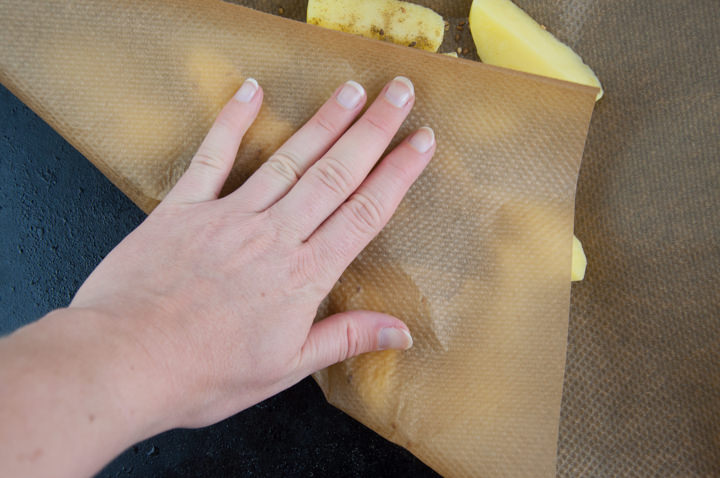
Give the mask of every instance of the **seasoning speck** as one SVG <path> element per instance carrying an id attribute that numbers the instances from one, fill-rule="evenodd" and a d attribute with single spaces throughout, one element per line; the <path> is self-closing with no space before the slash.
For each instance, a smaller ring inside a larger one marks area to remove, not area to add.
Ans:
<path id="1" fill-rule="evenodd" d="M 379 34 L 381 35 L 379 36 L 384 36 L 385 34 L 384 29 L 380 29 Z"/>
<path id="2" fill-rule="evenodd" d="M 456 29 L 459 31 L 462 31 L 463 29 L 463 25 L 457 25 Z"/>
<path id="3" fill-rule="evenodd" d="M 457 49 L 457 53 L 458 55 L 462 54 L 462 50 L 463 51 L 461 47 L 458 47 Z"/>
<path id="4" fill-rule="evenodd" d="M 462 52 L 463 55 L 467 55 L 469 53 L 469 49 L 468 48 L 464 48 L 462 51 Z"/>
<path id="5" fill-rule="evenodd" d="M 414 41 L 410 43 L 409 46 L 410 47 L 414 47 L 418 44 L 416 43 L 418 42 Z"/>
<path id="6" fill-rule="evenodd" d="M 283 15 L 285 12 L 283 7 L 279 7 L 277 10 L 277 11 L 279 15 Z"/>
<path id="7" fill-rule="evenodd" d="M 449 31 L 450 27 L 450 23 L 447 21 L 444 22 L 444 27 L 445 31 Z"/>
<path id="8" fill-rule="evenodd" d="M 460 33 L 457 33 L 455 36 L 455 41 L 458 42 L 459 42 L 461 37 Z"/>

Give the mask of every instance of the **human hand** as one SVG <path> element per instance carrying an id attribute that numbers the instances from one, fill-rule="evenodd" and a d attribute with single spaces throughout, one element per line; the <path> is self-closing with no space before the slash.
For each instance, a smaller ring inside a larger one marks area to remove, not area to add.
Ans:
<path id="1" fill-rule="evenodd" d="M 248 80 L 223 109 L 182 178 L 148 218 L 107 256 L 78 291 L 69 308 L 101 314 L 126 327 L 146 365 L 161 371 L 152 397 L 162 396 L 163 428 L 209 425 L 271 396 L 320 369 L 362 353 L 388 348 L 405 349 L 413 344 L 406 326 L 399 319 L 374 311 L 346 311 L 313 324 L 318 306 L 348 265 L 387 222 L 410 186 L 426 166 L 436 149 L 432 130 L 423 127 L 401 143 L 373 168 L 415 103 L 411 81 L 398 77 L 387 85 L 361 118 L 352 124 L 367 100 L 363 87 L 351 81 L 341 86 L 306 125 L 295 134 L 235 192 L 218 200 L 218 195 L 232 166 L 242 138 L 259 111 L 264 93 L 253 80 Z"/>

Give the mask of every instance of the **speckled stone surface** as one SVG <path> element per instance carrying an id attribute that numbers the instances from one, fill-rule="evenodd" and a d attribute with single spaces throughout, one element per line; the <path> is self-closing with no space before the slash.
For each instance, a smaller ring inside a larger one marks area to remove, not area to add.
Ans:
<path id="1" fill-rule="evenodd" d="M 88 161 L 7 90 L 0 85 L 0 256 L 0 334 L 6 334 L 40 317 L 52 309 L 67 305 L 83 280 L 114 246 L 146 217 Z M 405 450 L 385 440 L 325 402 L 320 390 L 311 379 L 306 379 L 289 390 L 214 426 L 198 430 L 174 430 L 133 446 L 99 473 L 99 477 L 224 477 L 228 476 L 379 477 L 428 477 L 437 475 Z"/>

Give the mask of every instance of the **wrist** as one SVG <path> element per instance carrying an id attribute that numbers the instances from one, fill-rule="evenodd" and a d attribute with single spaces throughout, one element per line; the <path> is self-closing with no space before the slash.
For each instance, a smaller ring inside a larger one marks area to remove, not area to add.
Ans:
<path id="1" fill-rule="evenodd" d="M 109 316 L 87 309 L 65 309 L 56 311 L 0 340 L 0 424 L 0 476 L 89 476 L 131 444 L 170 428 L 172 423 L 166 411 L 174 409 L 169 403 L 170 395 L 160 370 L 153 365 L 124 324 Z"/>
<path id="2" fill-rule="evenodd" d="M 172 402 L 174 395 L 171 377 L 165 369 L 166 361 L 159 359 L 160 351 L 155 352 L 142 341 L 138 340 L 138 332 L 131 320 L 95 309 L 71 307 L 54 311 L 38 322 L 38 334 L 51 337 L 52 343 L 48 345 L 64 363 L 62 374 L 68 374 L 71 380 L 85 381 L 94 402 L 88 406 L 96 405 L 106 411 L 108 420 L 113 422 L 119 435 L 123 437 L 126 446 L 174 427 L 173 419 L 170 415 L 175 408 Z"/>

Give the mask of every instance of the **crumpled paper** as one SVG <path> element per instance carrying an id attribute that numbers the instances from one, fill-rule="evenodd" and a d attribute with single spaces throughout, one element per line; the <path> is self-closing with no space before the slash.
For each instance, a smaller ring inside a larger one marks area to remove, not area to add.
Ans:
<path id="1" fill-rule="evenodd" d="M 321 29 L 217 1 L 102 2 L 87 0 L 61 4 L 14 0 L 3 3 L 0 19 L 0 80 L 66 138 L 145 211 L 151 211 L 182 173 L 218 111 L 246 76 L 255 77 L 265 90 L 265 103 L 259 118 L 244 140 L 225 192 L 237 187 L 320 106 L 339 84 L 351 78 L 363 84 L 372 98 L 388 80 L 401 73 L 414 81 L 418 102 L 397 138 L 426 123 L 434 127 L 439 147 L 434 160 L 404 200 L 392 221 L 347 270 L 320 309 L 319 316 L 362 307 L 392 313 L 406 321 L 416 341 L 411 351 L 371 353 L 339 364 L 314 375 L 329 401 L 385 437 L 401 445 L 445 476 L 554 476 L 568 322 L 570 260 L 575 187 L 595 94 L 592 88 L 537 77 Z"/>

